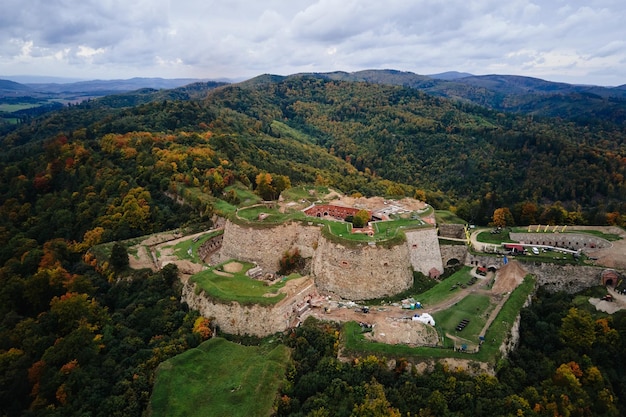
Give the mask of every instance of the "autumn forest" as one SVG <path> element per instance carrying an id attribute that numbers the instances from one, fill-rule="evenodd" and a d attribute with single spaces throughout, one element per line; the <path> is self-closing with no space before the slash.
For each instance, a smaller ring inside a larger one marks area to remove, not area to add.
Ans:
<path id="1" fill-rule="evenodd" d="M 606 99 L 593 116 L 575 117 L 580 96 L 560 96 L 561 114 L 543 114 L 545 97 L 508 111 L 464 98 L 455 100 L 393 83 L 345 81 L 315 74 L 284 77 L 262 76 L 239 84 L 199 83 L 172 90 L 143 90 L 90 100 L 0 126 L 0 416 L 145 416 L 158 363 L 199 345 L 208 336 L 202 318 L 180 301 L 181 286 L 174 265 L 157 272 L 129 270 L 122 260 L 97 258 L 91 247 L 178 228 L 191 232 L 210 228 L 216 216 L 227 216 L 241 201 L 237 190 L 253 191 L 265 199 L 277 199 L 283 189 L 302 184 L 328 185 L 350 195 L 418 198 L 476 225 L 489 225 L 504 208 L 510 212 L 509 225 L 566 224 L 626 226 L 626 124 L 623 120 L 626 102 Z M 399 357 L 391 369 L 384 358 L 368 357 L 356 362 L 340 362 L 336 357 L 338 330 L 330 324 L 311 322 L 280 340 L 292 349 L 293 366 L 284 389 L 276 399 L 276 416 L 413 415 L 617 416 L 626 414 L 626 314 L 601 315 L 576 303 L 576 296 L 539 290 L 530 305 L 521 312 L 521 343 L 509 358 L 498 362 L 496 376 L 479 375 L 440 366 L 428 374 L 406 373 L 406 361 Z M 251 338 L 242 338 L 239 343 L 258 343 Z"/>

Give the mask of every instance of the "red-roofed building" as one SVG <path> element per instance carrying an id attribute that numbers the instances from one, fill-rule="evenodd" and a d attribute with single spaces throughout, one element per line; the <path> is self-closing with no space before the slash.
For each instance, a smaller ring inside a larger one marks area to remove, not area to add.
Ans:
<path id="1" fill-rule="evenodd" d="M 349 216 L 354 216 L 361 209 L 325 204 L 320 205 L 315 205 L 303 211 L 309 216 L 316 217 L 325 217 L 329 216 L 339 220 L 343 220 Z M 372 212 L 367 209 L 370 219 L 372 218 Z"/>
<path id="2" fill-rule="evenodd" d="M 512 244 L 508 243 L 503 245 L 505 250 L 509 250 L 512 252 L 522 253 L 524 252 L 524 248 L 522 245 L 516 244 Z"/>

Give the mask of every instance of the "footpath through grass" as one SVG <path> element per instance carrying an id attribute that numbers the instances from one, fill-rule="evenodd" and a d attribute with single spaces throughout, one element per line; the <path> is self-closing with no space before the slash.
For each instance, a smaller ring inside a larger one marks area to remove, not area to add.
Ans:
<path id="1" fill-rule="evenodd" d="M 415 297 L 416 301 L 420 301 L 426 310 L 431 306 L 443 301 L 452 296 L 455 295 L 455 290 L 450 289 L 459 282 L 463 283 L 467 283 L 471 278 L 470 270 L 473 268 L 469 266 L 464 266 L 458 271 L 440 282 L 435 286 L 429 289 L 423 293 Z M 473 285 L 480 285 L 481 281 L 480 281 Z"/>
<path id="2" fill-rule="evenodd" d="M 230 342 L 221 338 L 214 338 L 203 343 L 199 346 L 164 362 L 159 366 L 149 408 L 151 417 L 206 417 L 271 416 L 272 407 L 280 386 L 283 381 L 289 359 L 289 350 L 283 344 L 254 346 L 245 346 Z"/>

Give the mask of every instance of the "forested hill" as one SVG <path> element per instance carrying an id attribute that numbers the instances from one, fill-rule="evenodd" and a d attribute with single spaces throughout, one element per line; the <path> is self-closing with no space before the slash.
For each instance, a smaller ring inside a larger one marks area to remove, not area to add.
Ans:
<path id="1" fill-rule="evenodd" d="M 429 190 L 441 190 L 462 208 L 471 211 L 462 214 L 477 221 L 484 220 L 484 207 L 510 206 L 527 201 L 550 204 L 559 201 L 571 209 L 581 207 L 583 211 L 606 210 L 624 210 L 619 205 L 625 198 L 624 170 L 625 136 L 621 127 L 611 123 L 582 127 L 563 119 L 544 119 L 494 112 L 481 107 L 438 98 L 410 88 L 360 82 L 330 81 L 323 76 L 290 76 L 279 81 L 264 77 L 236 86 L 220 89 L 211 94 L 208 102 L 244 113 L 262 122 L 270 134 L 272 120 L 279 120 L 306 134 L 319 145 L 350 163 L 359 170 Z"/>
<path id="2" fill-rule="evenodd" d="M 514 222 L 625 224 L 625 130 L 610 121 L 582 127 L 563 119 L 542 119 L 506 114 L 429 95 L 414 88 L 304 76 L 264 76 L 239 85 L 198 84 L 167 91 L 146 90 L 89 101 L 35 117 L 0 134 L 0 404 L 1 416 L 144 416 L 158 364 L 197 345 L 208 335 L 209 323 L 180 303 L 180 285 L 174 265 L 157 272 L 128 270 L 127 239 L 180 227 L 193 232 L 211 227 L 213 214 L 229 215 L 254 194 L 274 200 L 286 188 L 300 184 L 330 185 L 353 195 L 416 196 L 440 208 L 450 208 L 464 219 L 487 224 L 497 208 L 511 208 Z M 619 336 L 608 321 L 594 325 L 591 319 L 572 321 L 598 333 L 597 343 L 586 334 L 577 346 L 560 341 L 558 329 L 571 303 L 567 300 L 524 320 L 522 324 L 543 320 L 537 331 L 522 327 L 522 342 L 530 345 L 514 368 L 501 368 L 500 379 L 477 377 L 474 407 L 455 401 L 454 410 L 488 410 L 496 393 L 500 406 L 524 390 L 526 405 L 544 403 L 553 416 L 553 403 L 592 404 L 590 410 L 617 416 L 611 393 L 623 393 L 623 367 L 612 367 L 614 359 L 623 356 L 624 319 L 616 320 Z M 440 369 L 433 374 L 431 387 L 421 381 L 392 387 L 417 387 L 418 392 L 393 391 L 396 399 L 408 398 L 423 408 L 447 398 L 468 399 L 459 384 L 438 383 L 456 378 L 475 379 Z M 294 368 L 303 373 L 312 372 L 318 360 L 327 370 L 342 370 L 297 338 L 292 339 L 311 362 Z M 303 401 L 315 378 L 321 388 L 333 385 L 313 374 L 300 380 Z M 586 376 L 579 382 L 568 369 L 577 369 L 580 362 Z M 376 373 L 378 380 L 390 384 L 391 373 Z M 572 390 L 560 390 L 564 378 L 572 382 Z M 295 401 L 282 404 L 299 416 Z M 99 263 L 93 255 L 93 246 L 103 253 Z M 337 389 L 333 398 L 353 398 Z M 616 388 L 605 387 L 604 372 Z M 374 373 L 366 371 L 363 381 L 372 381 Z M 401 369 L 395 376 L 410 375 Z"/>
<path id="3" fill-rule="evenodd" d="M 57 112 L 6 135 L 4 145 L 10 155 L 21 155 L 33 140 L 47 140 L 64 133 L 71 140 L 74 134 L 96 143 L 105 135 L 143 131 L 184 135 L 212 135 L 212 140 L 201 144 L 229 158 L 231 170 L 241 173 L 242 162 L 263 170 L 290 177 L 293 182 L 314 181 L 316 170 L 327 167 L 321 174 L 331 184 L 346 192 L 387 193 L 387 189 L 371 183 L 373 177 L 407 185 L 395 187 L 395 195 L 423 189 L 431 203 L 443 208 L 454 204 L 464 218 L 480 223 L 488 222 L 495 208 L 506 206 L 519 216 L 522 203 L 535 204 L 535 221 L 563 222 L 570 213 L 580 221 L 605 223 L 607 213 L 624 214 L 626 197 L 625 170 L 625 133 L 620 125 L 604 120 L 585 126 L 560 118 L 541 118 L 503 113 L 430 95 L 412 88 L 365 82 L 329 80 L 326 76 L 304 75 L 285 77 L 264 75 L 237 85 L 201 83 L 177 89 L 160 91 L 148 90 L 107 97 Z M 338 157 L 362 174 L 348 177 L 331 159 Z M 555 205 L 557 218 L 539 218 L 542 208 Z M 190 144 L 199 143 L 197 139 L 187 139 Z"/>
<path id="4" fill-rule="evenodd" d="M 358 81 L 415 88 L 429 94 L 475 104 L 492 109 L 501 111 L 547 117 L 558 117 L 571 120 L 583 126 L 591 124 L 616 123 L 624 126 L 626 122 L 626 91 L 623 86 L 615 87 L 605 87 L 589 85 L 576 85 L 547 81 L 536 78 L 511 75 L 506 75 L 458 76 L 442 79 L 435 76 L 430 77 L 407 72 L 392 70 L 365 70 L 352 73 L 338 72 L 314 74 L 316 76 L 335 80 Z"/>

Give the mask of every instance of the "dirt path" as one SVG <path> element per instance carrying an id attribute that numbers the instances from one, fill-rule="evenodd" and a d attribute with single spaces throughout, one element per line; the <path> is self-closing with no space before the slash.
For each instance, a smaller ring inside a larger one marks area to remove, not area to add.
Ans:
<path id="1" fill-rule="evenodd" d="M 508 298 L 508 293 L 521 283 L 525 272 L 514 260 L 509 268 L 503 268 L 498 274 L 495 279 L 499 285 L 495 291 L 484 286 L 494 277 L 492 272 L 485 277 L 473 274 L 480 280 L 472 286 L 457 289 L 454 295 L 436 304 L 426 305 L 420 310 L 407 310 L 395 305 L 370 306 L 369 313 L 363 313 L 357 304 L 349 301 L 341 301 L 327 300 L 322 307 L 311 310 L 310 314 L 322 320 L 328 320 L 340 322 L 355 321 L 369 324 L 373 327 L 372 332 L 367 334 L 366 338 L 388 344 L 396 344 L 400 343 L 417 346 L 424 345 L 435 345 L 439 342 L 437 333 L 432 326 L 411 319 L 414 314 L 426 313 L 431 314 L 451 308 L 470 294 L 481 294 L 489 296 L 496 305 L 482 330 L 481 335 L 485 333 Z M 447 335 L 452 339 L 458 338 L 459 343 L 471 345 L 471 349 L 476 343 L 468 343 L 465 339 L 452 335 Z"/>
<path id="2" fill-rule="evenodd" d="M 180 260 L 174 254 L 172 248 L 179 242 L 199 237 L 209 232 L 211 230 L 184 236 L 178 232 L 169 232 L 152 235 L 129 249 L 129 253 L 136 253 L 136 255 L 129 256 L 129 266 L 134 269 L 139 269 L 148 268 L 154 271 L 158 271 L 166 265 L 172 263 L 176 264 L 183 274 L 192 274 L 202 270 L 202 266 L 186 260 Z"/>

